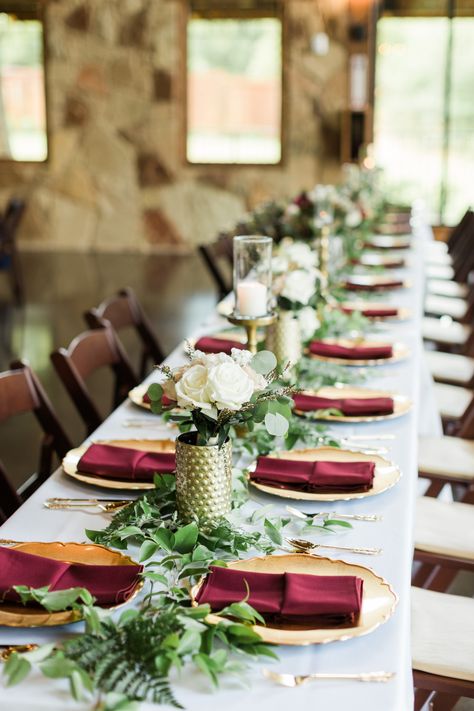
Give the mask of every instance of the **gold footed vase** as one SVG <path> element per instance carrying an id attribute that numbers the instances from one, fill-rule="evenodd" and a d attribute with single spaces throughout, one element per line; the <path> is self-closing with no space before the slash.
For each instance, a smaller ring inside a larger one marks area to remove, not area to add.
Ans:
<path id="1" fill-rule="evenodd" d="M 216 445 L 196 445 L 196 432 L 182 434 L 178 437 L 176 443 L 176 496 L 178 513 L 184 521 L 198 520 L 200 524 L 205 525 L 216 521 L 231 511 L 232 489 L 232 446 L 229 439 L 220 448 Z"/>
<path id="2" fill-rule="evenodd" d="M 266 348 L 274 353 L 278 362 L 284 364 L 291 363 L 292 366 L 296 365 L 302 357 L 302 350 L 300 326 L 297 316 L 291 311 L 280 311 L 275 322 L 267 329 Z"/>

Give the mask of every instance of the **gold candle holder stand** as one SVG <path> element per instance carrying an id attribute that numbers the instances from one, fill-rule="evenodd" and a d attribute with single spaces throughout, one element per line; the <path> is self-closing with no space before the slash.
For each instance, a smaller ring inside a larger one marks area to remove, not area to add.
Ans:
<path id="1" fill-rule="evenodd" d="M 229 322 L 234 325 L 244 327 L 247 335 L 247 348 L 250 352 L 255 354 L 257 351 L 257 328 L 267 327 L 275 322 L 277 315 L 276 313 L 272 313 L 259 317 L 251 317 L 239 316 L 234 313 L 226 317 Z"/>

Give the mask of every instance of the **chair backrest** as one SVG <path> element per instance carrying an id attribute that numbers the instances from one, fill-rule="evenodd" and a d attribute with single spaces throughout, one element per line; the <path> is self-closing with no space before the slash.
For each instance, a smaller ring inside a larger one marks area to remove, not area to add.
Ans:
<path id="1" fill-rule="evenodd" d="M 121 345 L 112 328 L 108 327 L 103 327 L 99 329 L 83 332 L 74 339 L 67 349 L 61 348 L 51 354 L 51 359 L 54 367 L 70 396 L 87 429 L 88 434 L 92 433 L 102 422 L 102 418 L 87 386 L 86 380 L 92 373 L 103 367 L 110 367 L 115 374 L 115 382 L 113 402 L 113 407 L 117 406 L 126 396 L 129 390 L 138 383 L 129 361 Z"/>
<path id="2" fill-rule="evenodd" d="M 5 212 L 0 222 L 0 249 L 7 249 L 14 242 L 15 236 L 26 206 L 25 201 L 19 198 L 12 197 L 6 207 Z"/>
<path id="3" fill-rule="evenodd" d="M 0 374 L 0 424 L 14 416 L 29 412 L 33 413 L 42 428 L 44 435 L 41 447 L 38 469 L 21 488 L 21 496 L 15 491 L 14 487 L 10 484 L 4 467 L 0 465 L 0 508 L 5 516 L 9 516 L 25 498 L 31 494 L 51 473 L 54 452 L 61 460 L 72 447 L 72 443 L 62 427 L 46 394 L 40 382 L 28 365 L 20 361 L 11 364 L 11 369 Z"/>
<path id="4" fill-rule="evenodd" d="M 463 223 L 462 230 L 460 230 L 455 252 L 453 252 L 453 265 L 455 273 L 454 279 L 459 282 L 466 282 L 470 273 L 474 267 L 474 214 L 470 210 L 466 219 Z"/>
<path id="5" fill-rule="evenodd" d="M 454 256 L 459 242 L 466 227 L 470 220 L 473 213 L 470 208 L 468 208 L 461 219 L 459 223 L 453 227 L 451 231 L 447 242 L 448 246 L 448 249 Z"/>
<path id="6" fill-rule="evenodd" d="M 134 328 L 142 344 L 142 349 L 139 374 L 140 379 L 145 378 L 148 360 L 155 364 L 160 363 L 164 360 L 165 355 L 151 324 L 134 292 L 129 286 L 118 291 L 117 294 L 103 301 L 96 307 L 92 308 L 84 313 L 84 317 L 89 328 L 94 329 L 102 328 L 108 324 L 117 332 L 128 327 Z"/>
<path id="7" fill-rule="evenodd" d="M 218 290 L 219 297 L 222 298 L 232 290 L 232 282 L 228 275 L 229 270 L 233 265 L 233 240 L 232 235 L 226 234 L 221 234 L 216 241 L 208 244 L 200 245 L 198 249 L 211 275 Z"/>

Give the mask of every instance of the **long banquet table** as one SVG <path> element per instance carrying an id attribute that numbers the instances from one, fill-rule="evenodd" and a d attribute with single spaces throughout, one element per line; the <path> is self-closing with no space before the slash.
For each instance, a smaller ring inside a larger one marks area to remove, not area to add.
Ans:
<path id="1" fill-rule="evenodd" d="M 278 647 L 279 662 L 271 664 L 274 670 L 303 674 L 313 672 L 356 672 L 382 670 L 396 672 L 395 678 L 386 684 L 351 682 L 316 682 L 294 689 L 278 687 L 262 677 L 261 668 L 269 662 L 253 663 L 248 676 L 248 689 L 226 679 L 213 697 L 203 676 L 188 670 L 175 682 L 176 697 L 188 710 L 197 711 L 215 703 L 227 711 L 240 710 L 243 702 L 262 711 L 285 711 L 290 703 L 296 707 L 359 711 L 409 711 L 413 703 L 410 651 L 410 580 L 413 542 L 412 534 L 417 483 L 417 436 L 441 434 L 440 424 L 431 389 L 431 379 L 424 362 L 420 332 L 423 298 L 423 246 L 431 231 L 421 222 L 415 223 L 413 246 L 407 253 L 408 267 L 396 273 L 411 281 L 410 288 L 392 292 L 381 299 L 412 310 L 412 318 L 406 322 L 388 323 L 379 326 L 377 332 L 391 340 L 404 342 L 411 350 L 408 360 L 371 368 L 365 385 L 407 395 L 414 403 L 410 413 L 397 419 L 367 424 L 335 425 L 332 429 L 337 435 L 360 434 L 367 435 L 394 434 L 394 441 L 366 443 L 389 446 L 389 456 L 401 469 L 402 477 L 396 486 L 377 497 L 330 504 L 314 503 L 311 510 L 338 510 L 347 513 L 379 513 L 384 519 L 378 523 L 355 522 L 353 529 L 325 540 L 336 545 L 375 546 L 383 548 L 383 554 L 374 558 L 353 554 L 343 556 L 348 561 L 370 566 L 389 581 L 400 599 L 391 619 L 368 635 L 341 642 L 303 647 Z M 42 504 L 47 497 L 110 496 L 111 490 L 93 489 L 65 476 L 59 468 L 0 529 L 0 537 L 21 540 L 86 541 L 84 529 L 105 527 L 109 519 L 106 515 L 83 511 L 47 510 Z M 19 686 L 7 689 L 0 685 L 0 707 L 29 711 L 60 709 L 89 709 L 91 704 L 71 701 L 65 680 L 46 679 L 35 673 Z M 90 439 L 109 439 L 158 438 L 172 435 L 170 428 L 151 414 L 125 401 L 98 429 Z M 36 629 L 0 628 L 0 645 L 30 642 L 44 643 L 59 640 L 81 629 L 81 622 L 67 627 Z M 284 510 L 285 501 L 252 491 L 250 506 L 273 504 L 275 512 Z M 213 315 L 192 335 L 210 333 L 223 325 L 223 319 Z M 173 366 L 183 361 L 184 351 L 181 343 L 166 361 Z M 139 708 L 156 709 L 155 705 L 145 703 Z"/>

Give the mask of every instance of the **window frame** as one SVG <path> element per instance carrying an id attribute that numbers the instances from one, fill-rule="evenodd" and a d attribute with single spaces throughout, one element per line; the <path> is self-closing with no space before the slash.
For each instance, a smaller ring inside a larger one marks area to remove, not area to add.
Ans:
<path id="1" fill-rule="evenodd" d="M 211 7 L 194 12 L 188 0 L 183 0 L 182 4 L 180 28 L 182 66 L 181 73 L 182 99 L 181 103 L 182 109 L 180 144 L 180 150 L 183 164 L 188 168 L 200 169 L 205 168 L 220 170 L 257 168 L 267 170 L 281 169 L 287 165 L 287 70 L 286 65 L 287 29 L 285 6 L 284 2 L 276 0 L 274 11 L 249 7 L 227 7 L 215 8 Z M 188 122 L 188 70 L 187 66 L 188 58 L 187 33 L 189 20 L 194 16 L 206 19 L 237 19 L 275 18 L 280 20 L 281 26 L 281 90 L 280 113 L 280 158 L 278 162 L 274 163 L 244 162 L 194 162 L 189 160 L 187 152 Z"/>
<path id="2" fill-rule="evenodd" d="M 48 65 L 46 7 L 40 0 L 12 0 L 4 2 L 0 1 L 0 13 L 13 15 L 20 20 L 36 20 L 40 22 L 42 26 L 43 79 L 43 86 L 45 106 L 45 125 L 46 147 L 46 157 L 42 160 L 17 160 L 13 158 L 0 155 L 0 165 L 23 166 L 44 166 L 49 164 L 51 160 L 51 141 L 48 81 Z"/>

